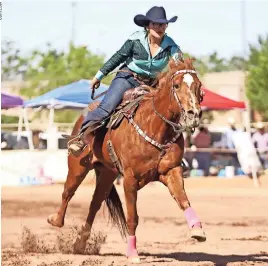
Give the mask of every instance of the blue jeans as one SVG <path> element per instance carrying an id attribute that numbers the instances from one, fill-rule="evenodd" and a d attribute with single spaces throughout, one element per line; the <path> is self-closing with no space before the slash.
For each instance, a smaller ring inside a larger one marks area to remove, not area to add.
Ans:
<path id="1" fill-rule="evenodd" d="M 195 157 L 198 162 L 199 167 L 197 168 L 204 170 L 204 175 L 207 176 L 209 175 L 209 170 L 211 163 L 211 153 L 207 152 L 196 152 Z"/>
<path id="2" fill-rule="evenodd" d="M 133 75 L 129 73 L 123 72 L 118 72 L 116 76 L 113 80 L 104 98 L 96 109 L 92 111 L 89 111 L 83 122 L 82 127 L 88 123 L 90 121 L 101 121 L 112 113 L 122 100 L 124 94 L 128 89 L 136 87 L 140 85 L 140 83 L 134 79 Z M 124 70 L 130 70 L 126 67 L 120 68 Z"/>
<path id="3" fill-rule="evenodd" d="M 259 157 L 259 158 L 264 169 L 268 169 L 268 157 L 267 153 L 258 153 Z"/>

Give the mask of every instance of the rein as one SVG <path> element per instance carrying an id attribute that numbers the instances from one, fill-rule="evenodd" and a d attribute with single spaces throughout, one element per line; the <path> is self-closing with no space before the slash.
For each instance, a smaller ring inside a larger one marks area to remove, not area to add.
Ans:
<path id="1" fill-rule="evenodd" d="M 160 157 L 161 158 L 164 156 L 168 148 L 170 148 L 171 144 L 175 143 L 181 134 L 185 129 L 181 124 L 177 124 L 167 119 L 156 110 L 154 102 L 154 97 L 153 95 L 152 102 L 153 108 L 156 115 L 160 117 L 163 121 L 171 126 L 176 134 L 175 137 L 173 137 L 171 141 L 166 144 L 161 144 L 149 137 L 138 125 L 133 119 L 133 115 L 124 114 L 128 120 L 134 127 L 139 135 L 143 137 L 146 141 L 150 143 L 154 146 L 161 150 Z M 182 116 L 184 123 L 186 119 L 187 118 L 186 113 L 175 91 L 174 86 L 174 78 L 176 75 L 184 73 L 184 74 L 189 73 L 196 74 L 196 70 L 179 70 L 174 73 L 171 77 L 172 81 L 172 84 L 171 91 L 181 111 Z M 192 128 L 191 131 L 193 131 Z"/>

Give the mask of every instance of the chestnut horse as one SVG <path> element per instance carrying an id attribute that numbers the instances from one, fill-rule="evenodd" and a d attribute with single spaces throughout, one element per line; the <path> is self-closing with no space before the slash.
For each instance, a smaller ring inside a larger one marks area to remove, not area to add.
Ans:
<path id="1" fill-rule="evenodd" d="M 78 236 L 74 245 L 75 252 L 83 253 L 90 234 L 95 215 L 100 208 L 103 201 L 106 201 L 112 220 L 119 228 L 122 235 L 128 233 L 127 256 L 131 262 L 140 262 L 136 246 L 136 238 L 135 234 L 138 223 L 137 202 L 137 192 L 148 183 L 154 181 L 159 181 L 168 187 L 171 195 L 183 211 L 191 233 L 191 237 L 204 242 L 206 238 L 200 220 L 191 206 L 185 191 L 181 163 L 184 152 L 184 139 L 181 131 L 198 127 L 201 116 L 200 100 L 201 96 L 201 83 L 192 64 L 191 58 L 184 61 L 175 62 L 171 60 L 167 71 L 159 75 L 156 89 L 145 95 L 133 117 L 126 115 L 118 127 L 108 131 L 104 128 L 99 128 L 95 133 L 89 135 L 90 145 L 78 158 L 69 154 L 68 159 L 69 170 L 62 197 L 62 204 L 57 214 L 49 216 L 48 221 L 52 225 L 60 227 L 64 225 L 64 218 L 68 203 L 90 169 L 94 169 L 96 173 L 96 186 L 90 206 L 86 222 Z M 122 169 L 124 191 L 126 203 L 127 219 L 125 217 L 121 202 L 113 183 L 120 168 Z M 107 141 L 111 141 L 121 167 L 116 168 L 109 154 L 107 146 Z M 83 119 L 81 115 L 73 128 L 73 136 L 79 131 Z"/>

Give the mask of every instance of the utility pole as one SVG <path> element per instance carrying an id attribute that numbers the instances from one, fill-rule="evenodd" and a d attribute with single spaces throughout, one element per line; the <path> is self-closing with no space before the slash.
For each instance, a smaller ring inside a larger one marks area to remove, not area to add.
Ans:
<path id="1" fill-rule="evenodd" d="M 75 42 L 76 32 L 76 23 L 75 25 L 76 20 L 75 22 L 76 16 L 76 12 L 75 7 L 76 9 L 77 2 L 73 1 L 71 2 L 72 12 L 72 19 L 71 34 L 71 42 L 73 43 Z"/>
<path id="2" fill-rule="evenodd" d="M 242 0 L 241 3 L 240 9 L 241 17 L 241 39 L 243 52 L 243 56 L 246 61 L 247 55 L 247 39 L 246 20 L 246 0 Z M 251 111 L 249 102 L 246 95 L 246 89 L 245 85 L 246 77 L 246 63 L 245 61 L 243 65 L 244 83 L 244 91 L 246 107 L 244 119 L 244 125 L 248 133 L 249 131 L 250 133 L 251 124 L 250 126 L 251 120 Z"/>
<path id="3" fill-rule="evenodd" d="M 247 52 L 247 50 L 246 52 L 247 48 L 247 36 L 246 31 L 247 33 L 246 28 L 246 2 L 247 1 L 243 0 L 241 2 L 241 20 L 242 32 L 241 36 L 242 38 L 243 54 L 245 57 Z"/>

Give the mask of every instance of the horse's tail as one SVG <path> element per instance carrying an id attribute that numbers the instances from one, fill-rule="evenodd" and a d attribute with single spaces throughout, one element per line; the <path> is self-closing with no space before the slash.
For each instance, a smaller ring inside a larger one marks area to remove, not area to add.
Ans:
<path id="1" fill-rule="evenodd" d="M 109 195 L 107 199 L 105 200 L 108 208 L 111 220 L 112 220 L 112 224 L 118 227 L 119 230 L 122 237 L 125 238 L 126 238 L 127 230 L 127 225 L 125 215 L 123 210 L 121 201 L 116 189 L 114 185 L 113 185 Z"/>

